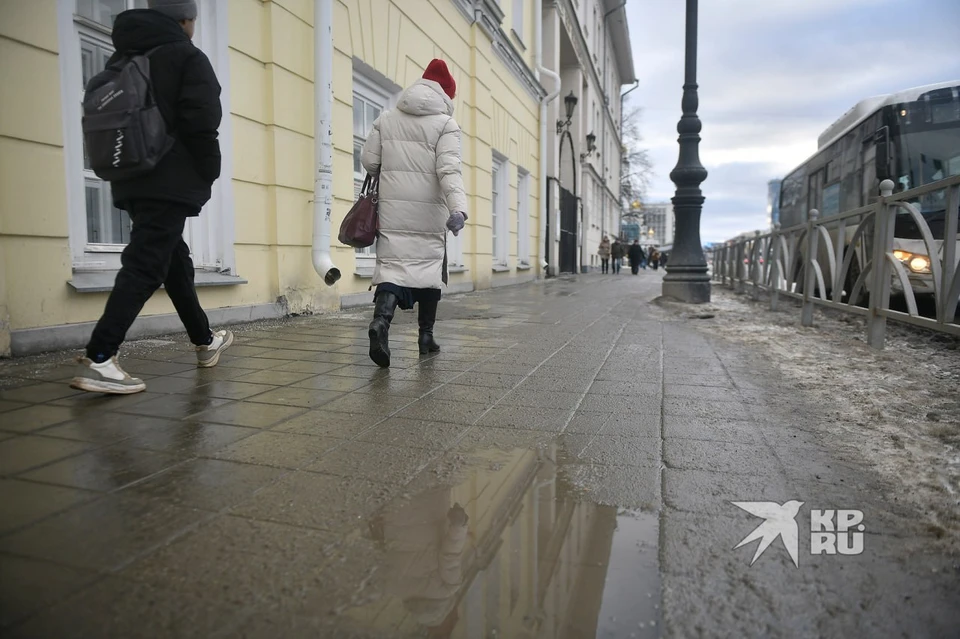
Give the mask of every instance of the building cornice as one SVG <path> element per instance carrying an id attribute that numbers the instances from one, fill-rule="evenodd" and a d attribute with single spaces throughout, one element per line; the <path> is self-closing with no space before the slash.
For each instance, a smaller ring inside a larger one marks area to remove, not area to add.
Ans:
<path id="1" fill-rule="evenodd" d="M 581 68 L 586 68 L 601 96 L 606 96 L 605 90 L 602 80 L 589 52 L 589 48 L 571 0 L 553 0 L 552 5 L 557 9 L 562 23 L 566 29 Z M 619 147 L 622 143 L 621 133 L 613 116 L 610 105 L 613 104 L 613 96 L 607 96 L 609 98 L 603 108 Z M 619 101 L 619 86 L 616 97 Z"/>
<path id="2" fill-rule="evenodd" d="M 501 26 L 505 15 L 496 0 L 452 0 L 464 17 L 471 25 L 476 24 L 490 41 L 494 52 L 532 98 L 539 102 L 548 94 L 537 79 L 535 75 Z"/>
<path id="3" fill-rule="evenodd" d="M 632 50 L 629 33 L 625 4 L 619 4 L 620 0 L 607 0 L 606 10 L 615 12 L 605 17 L 608 25 L 605 25 L 614 49 L 621 85 L 630 84 L 637 80 L 632 55 Z"/>

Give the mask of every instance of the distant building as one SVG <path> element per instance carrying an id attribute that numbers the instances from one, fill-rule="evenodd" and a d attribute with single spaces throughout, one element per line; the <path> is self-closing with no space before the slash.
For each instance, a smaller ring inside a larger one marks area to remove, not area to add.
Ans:
<path id="1" fill-rule="evenodd" d="M 641 228 L 638 223 L 632 223 L 624 222 L 621 227 L 621 240 L 631 244 L 635 240 L 640 239 L 640 232 Z"/>
<path id="2" fill-rule="evenodd" d="M 780 223 L 780 192 L 782 179 L 775 179 L 768 182 L 767 224 L 771 228 Z"/>
<path id="3" fill-rule="evenodd" d="M 675 221 L 672 202 L 644 204 L 641 210 L 643 217 L 643 232 L 640 244 L 661 246 L 673 244 Z"/>

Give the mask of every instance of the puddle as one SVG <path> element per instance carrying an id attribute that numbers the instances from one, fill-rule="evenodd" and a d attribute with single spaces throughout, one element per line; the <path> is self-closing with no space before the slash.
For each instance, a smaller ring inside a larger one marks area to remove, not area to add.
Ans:
<path id="1" fill-rule="evenodd" d="M 361 533 L 372 550 L 364 553 L 365 579 L 336 609 L 335 623 L 339 628 L 392 636 L 460 637 L 467 639 L 527 637 L 561 638 L 572 637 L 659 637 L 660 585 L 658 562 L 658 513 L 636 512 L 593 503 L 575 490 L 558 471 L 556 445 L 542 450 L 494 450 L 470 453 L 454 473 L 441 477 L 431 468 L 410 483 L 408 493 L 370 517 Z"/>

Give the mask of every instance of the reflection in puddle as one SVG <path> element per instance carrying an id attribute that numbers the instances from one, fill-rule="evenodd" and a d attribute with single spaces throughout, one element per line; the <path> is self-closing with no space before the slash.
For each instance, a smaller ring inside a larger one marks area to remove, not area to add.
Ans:
<path id="1" fill-rule="evenodd" d="M 412 489 L 412 496 L 387 506 L 369 522 L 367 533 L 380 551 L 379 566 L 355 603 L 340 610 L 342 624 L 391 636 L 418 636 L 478 639 L 493 637 L 654 637 L 659 635 L 659 577 L 657 556 L 658 514 L 626 511 L 581 500 L 557 474 L 555 447 L 542 451 L 519 450 L 473 453 L 454 485 Z"/>

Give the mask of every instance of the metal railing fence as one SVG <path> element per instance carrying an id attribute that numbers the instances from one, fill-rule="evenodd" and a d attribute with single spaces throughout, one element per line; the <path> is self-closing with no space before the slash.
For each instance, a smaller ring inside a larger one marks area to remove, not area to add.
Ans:
<path id="1" fill-rule="evenodd" d="M 925 186 L 893 194 L 894 184 L 890 179 L 881 182 L 879 199 L 870 205 L 822 218 L 816 209 L 811 210 L 806 223 L 765 233 L 757 231 L 751 236 L 741 236 L 713 248 L 712 278 L 719 283 L 756 296 L 763 290 L 769 294 L 770 309 L 776 310 L 781 295 L 802 301 L 801 321 L 804 326 L 812 326 L 814 306 L 823 306 L 867 317 L 867 342 L 875 348 L 883 348 L 888 319 L 959 336 L 960 268 L 958 264 L 958 212 L 960 208 L 960 176 L 954 176 Z M 895 247 L 894 230 L 898 213 L 906 215 L 919 231 L 921 239 L 911 242 L 926 251 L 913 253 Z M 930 224 L 916 204 L 924 198 L 944 202 L 943 237 L 954 240 L 935 240 Z M 891 309 L 891 297 L 902 294 L 906 310 Z M 924 314 L 918 308 L 918 294 L 927 308 Z"/>

